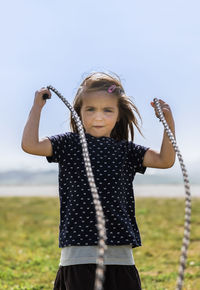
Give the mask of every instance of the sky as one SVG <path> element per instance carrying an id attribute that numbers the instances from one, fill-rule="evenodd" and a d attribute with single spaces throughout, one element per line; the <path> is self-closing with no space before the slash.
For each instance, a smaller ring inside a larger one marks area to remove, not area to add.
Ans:
<path id="1" fill-rule="evenodd" d="M 150 147 L 155 150 L 160 150 L 163 134 L 163 127 L 156 117 L 153 109 L 150 104 L 154 97 L 164 100 L 171 108 L 175 123 L 177 144 L 181 152 L 186 165 L 191 172 L 199 170 L 200 154 L 199 146 L 200 136 L 199 132 L 200 90 L 200 19 L 199 15 L 200 5 L 199 0 L 181 1 L 175 0 L 161 1 L 107 0 L 97 1 L 87 0 L 83 1 L 45 0 L 14 1 L 9 0 L 0 2 L 0 33 L 1 37 L 0 54 L 0 81 L 1 85 L 0 96 L 1 104 L 0 109 L 1 153 L 0 172 L 14 169 L 35 170 L 49 170 L 57 168 L 57 164 L 49 164 L 44 157 L 29 155 L 21 150 L 21 141 L 24 127 L 33 103 L 35 91 L 47 85 L 51 85 L 61 92 L 71 104 L 78 88 L 83 79 L 90 73 L 94 71 L 114 72 L 119 75 L 126 93 L 136 105 L 142 117 L 142 131 L 146 138 L 141 137 L 139 132 L 135 131 L 135 143 Z M 56 95 L 52 93 L 52 99 L 48 100 L 41 113 L 39 137 L 44 137 L 70 131 L 69 122 L 69 110 Z M 177 159 L 174 167 L 166 170 L 172 173 L 180 169 Z M 150 173 L 163 171 L 156 169 L 149 169 Z"/>

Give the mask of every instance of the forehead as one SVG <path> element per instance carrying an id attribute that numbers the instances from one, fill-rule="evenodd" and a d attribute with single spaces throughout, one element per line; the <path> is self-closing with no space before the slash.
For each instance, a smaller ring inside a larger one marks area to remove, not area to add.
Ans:
<path id="1" fill-rule="evenodd" d="M 110 106 L 117 107 L 118 103 L 117 97 L 114 95 L 112 95 L 104 91 L 97 91 L 99 92 L 94 92 L 88 93 L 84 95 L 82 101 L 83 101 L 82 106 L 100 106 L 98 105 L 106 106 Z"/>

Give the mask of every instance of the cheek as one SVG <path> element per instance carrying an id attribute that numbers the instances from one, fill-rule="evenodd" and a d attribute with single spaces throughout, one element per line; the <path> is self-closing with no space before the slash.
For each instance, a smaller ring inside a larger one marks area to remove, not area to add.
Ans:
<path id="1" fill-rule="evenodd" d="M 116 122 L 117 120 L 118 115 L 116 114 L 111 114 L 113 115 L 108 115 L 107 118 L 111 121 Z"/>
<path id="2" fill-rule="evenodd" d="M 106 116 L 106 119 L 110 122 L 115 122 L 115 117 L 113 116 Z"/>
<path id="3" fill-rule="evenodd" d="M 84 123 L 89 123 L 92 118 L 93 117 L 87 114 L 83 114 L 82 117 L 83 124 Z"/>

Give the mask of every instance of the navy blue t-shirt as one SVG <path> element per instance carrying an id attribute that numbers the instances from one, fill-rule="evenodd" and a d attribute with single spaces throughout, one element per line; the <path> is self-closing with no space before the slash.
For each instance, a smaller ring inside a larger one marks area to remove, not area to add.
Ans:
<path id="1" fill-rule="evenodd" d="M 107 245 L 132 245 L 133 248 L 141 245 L 140 235 L 135 216 L 135 207 L 133 187 L 132 183 L 136 172 L 144 174 L 146 168 L 142 164 L 145 153 L 149 148 L 134 143 L 126 140 L 118 141 L 109 137 L 95 137 L 86 133 L 86 138 L 93 172 L 95 181 L 102 205 L 106 221 Z M 79 134 L 70 132 L 48 137 L 52 144 L 53 154 L 51 157 L 46 157 L 49 162 L 57 162 L 59 165 L 59 186 L 60 208 L 59 247 L 62 248 L 68 246 L 89 246 L 98 244 L 98 232 L 96 226 L 96 220 L 94 204 L 85 169 Z"/>

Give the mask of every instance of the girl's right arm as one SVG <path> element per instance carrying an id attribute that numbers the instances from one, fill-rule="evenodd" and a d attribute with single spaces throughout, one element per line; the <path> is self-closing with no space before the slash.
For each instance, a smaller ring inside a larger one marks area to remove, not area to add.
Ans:
<path id="1" fill-rule="evenodd" d="M 24 130 L 21 145 L 22 149 L 26 152 L 30 154 L 44 156 L 52 156 L 52 146 L 50 141 L 48 138 L 44 138 L 40 140 L 38 136 L 39 128 L 40 117 L 42 109 L 46 102 L 47 101 L 43 99 L 43 94 L 48 94 L 49 98 L 51 97 L 51 94 L 49 90 L 45 88 L 43 88 L 38 91 L 36 91 L 35 96 L 34 103 L 32 107 L 26 124 Z"/>

